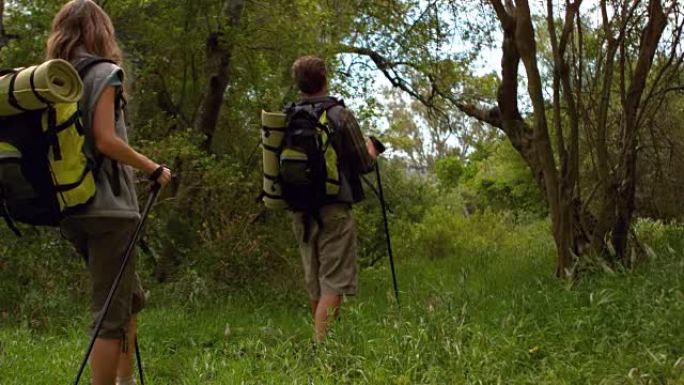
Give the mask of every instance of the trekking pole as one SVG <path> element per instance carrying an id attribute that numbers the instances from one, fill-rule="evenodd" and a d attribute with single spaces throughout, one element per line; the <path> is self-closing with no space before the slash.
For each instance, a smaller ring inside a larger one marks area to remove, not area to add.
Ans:
<path id="1" fill-rule="evenodd" d="M 161 188 L 160 184 L 155 182 L 151 189 L 150 194 L 142 213 L 141 218 L 126 250 L 121 267 L 115 279 L 109 292 L 104 305 L 97 320 L 95 328 L 84 357 L 81 363 L 76 377 L 74 381 L 74 385 L 78 385 L 84 370 L 94 346 L 95 341 L 103 325 L 105 317 L 111 305 L 115 293 L 119 285 L 137 242 L 139 238 L 147 218 L 159 194 Z M 136 344 L 136 356 L 140 359 L 137 343 Z M 140 370 L 142 367 L 140 360 L 138 363 Z M 141 373 L 140 371 L 142 381 L 142 370 Z"/>
<path id="2" fill-rule="evenodd" d="M 393 282 L 393 286 L 396 300 L 398 305 L 400 304 L 399 297 L 399 291 L 392 249 L 391 239 L 388 222 L 387 207 L 384 194 L 379 163 L 380 163 L 378 158 L 375 167 L 376 176 L 378 187 L 378 196 L 382 209 L 386 240 L 390 264 Z M 378 153 L 383 153 L 386 147 L 374 137 L 370 137 Z"/>
<path id="3" fill-rule="evenodd" d="M 136 358 L 137 362 L 139 375 L 140 379 L 140 385 L 145 385 L 144 376 L 143 366 L 142 363 L 141 356 L 137 334 L 136 335 L 134 341 Z"/>

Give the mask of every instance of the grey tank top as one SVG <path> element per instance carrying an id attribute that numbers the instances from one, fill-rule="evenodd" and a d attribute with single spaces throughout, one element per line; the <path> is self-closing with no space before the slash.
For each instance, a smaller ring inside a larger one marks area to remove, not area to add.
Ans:
<path id="1" fill-rule="evenodd" d="M 83 80 L 84 86 L 84 91 L 79 107 L 86 133 L 86 143 L 85 150 L 90 159 L 101 159 L 100 166 L 96 171 L 95 176 L 97 191 L 92 203 L 76 211 L 71 217 L 76 218 L 82 217 L 91 218 L 139 218 L 139 209 L 133 169 L 129 166 L 121 164 L 99 154 L 95 147 L 91 128 L 96 104 L 106 87 L 110 86 L 115 87 L 119 90 L 123 85 L 124 72 L 119 66 L 109 63 L 100 63 L 91 67 Z M 128 136 L 123 111 L 120 106 L 116 112 L 115 129 L 116 135 L 128 144 Z M 76 65 L 87 57 L 85 55 L 72 64 Z M 116 182 L 118 178 L 118 188 Z"/>

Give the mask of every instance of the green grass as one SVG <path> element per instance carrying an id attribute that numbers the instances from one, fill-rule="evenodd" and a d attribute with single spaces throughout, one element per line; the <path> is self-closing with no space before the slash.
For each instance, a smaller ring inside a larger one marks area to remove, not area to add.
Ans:
<path id="1" fill-rule="evenodd" d="M 362 271 L 361 294 L 346 307 L 328 342 L 314 350 L 306 301 L 303 295 L 279 292 L 256 294 L 236 292 L 215 300 L 193 300 L 164 288 L 154 288 L 149 308 L 141 315 L 141 339 L 148 384 L 679 384 L 684 383 L 684 260 L 679 249 L 660 247 L 663 251 L 633 272 L 589 273 L 573 284 L 553 279 L 553 250 L 547 237 L 529 237 L 523 242 L 511 242 L 517 233 L 475 251 L 440 259 L 406 258 L 397 266 L 402 293 L 402 307 L 393 305 L 390 275 L 385 266 Z M 77 318 L 70 320 L 58 315 L 37 327 L 29 322 L 19 325 L 6 321 L 0 325 L 0 384 L 70 384 L 87 340 L 84 331 L 87 322 L 83 305 L 74 306 Z M 544 232 L 544 224 L 525 233 Z"/>
<path id="2" fill-rule="evenodd" d="M 652 256 L 633 272 L 586 271 L 577 283 L 553 279 L 554 253 L 546 222 L 518 226 L 493 214 L 467 219 L 445 216 L 438 212 L 416 234 L 397 238 L 399 284 L 402 291 L 402 307 L 394 305 L 389 269 L 384 265 L 362 271 L 359 296 L 347 305 L 328 342 L 315 348 L 311 340 L 312 331 L 304 292 L 291 289 L 300 280 L 284 279 L 268 285 L 220 289 L 207 278 L 188 271 L 173 285 L 152 286 L 149 307 L 141 314 L 141 340 L 149 384 L 680 384 L 684 383 L 684 258 L 684 228 L 649 222 L 640 222 L 638 229 Z M 18 288 L 7 274 L 3 292 L 23 297 L 1 297 L 0 304 L 13 305 L 8 312 L 0 311 L 0 384 L 70 384 L 87 342 L 87 288 L 84 272 L 63 274 L 57 259 L 26 260 L 14 259 L 5 266 L 22 268 Z M 41 272 L 50 279 L 31 279 L 31 271 Z M 79 271 L 79 262 L 72 260 L 71 270 Z"/>

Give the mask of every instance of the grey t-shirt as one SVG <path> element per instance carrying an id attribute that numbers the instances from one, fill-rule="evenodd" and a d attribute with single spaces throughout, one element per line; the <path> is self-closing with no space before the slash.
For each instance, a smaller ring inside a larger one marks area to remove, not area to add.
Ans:
<path id="1" fill-rule="evenodd" d="M 101 159 L 101 164 L 95 175 L 97 192 L 92 203 L 75 212 L 72 217 L 130 218 L 139 218 L 139 209 L 135 185 L 134 173 L 131 167 L 114 161 L 98 153 L 95 147 L 91 128 L 95 107 L 104 90 L 109 86 L 115 87 L 119 90 L 123 85 L 123 71 L 119 66 L 109 63 L 99 63 L 90 68 L 83 80 L 84 86 L 84 92 L 79 106 L 86 135 L 86 152 L 91 159 Z M 116 112 L 115 134 L 128 144 L 128 134 L 121 106 Z M 116 168 L 118 168 L 118 178 L 119 192 L 113 187 L 114 179 L 117 174 Z M 86 59 L 86 54 L 73 63 L 76 67 L 80 61 Z"/>

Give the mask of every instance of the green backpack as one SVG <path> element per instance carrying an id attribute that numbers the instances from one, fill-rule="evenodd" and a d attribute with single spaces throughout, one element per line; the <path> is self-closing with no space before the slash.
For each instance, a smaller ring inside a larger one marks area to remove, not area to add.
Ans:
<path id="1" fill-rule="evenodd" d="M 66 61 L 55 60 L 24 69 L 0 72 L 0 150 L 0 215 L 15 234 L 21 235 L 15 224 L 19 222 L 39 226 L 58 226 L 61 220 L 72 211 L 92 201 L 97 191 L 93 172 L 94 162 L 85 155 L 84 148 L 86 143 L 85 130 L 81 121 L 78 102 L 81 96 L 83 85 L 81 79 L 92 66 L 105 60 L 94 58 L 79 66 L 80 74 Z"/>

